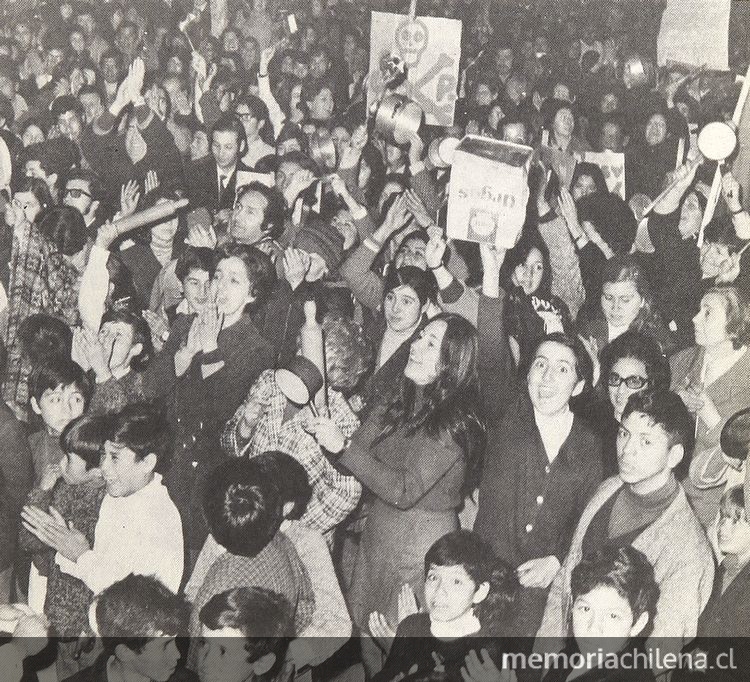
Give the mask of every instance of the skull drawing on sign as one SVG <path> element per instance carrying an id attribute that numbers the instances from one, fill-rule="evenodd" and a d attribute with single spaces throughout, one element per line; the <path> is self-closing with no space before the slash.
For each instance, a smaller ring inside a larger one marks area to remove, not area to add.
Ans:
<path id="1" fill-rule="evenodd" d="M 397 28 L 395 37 L 398 48 L 405 64 L 410 67 L 414 66 L 419 62 L 428 42 L 428 30 L 424 22 L 419 19 L 412 21 L 407 19 Z"/>

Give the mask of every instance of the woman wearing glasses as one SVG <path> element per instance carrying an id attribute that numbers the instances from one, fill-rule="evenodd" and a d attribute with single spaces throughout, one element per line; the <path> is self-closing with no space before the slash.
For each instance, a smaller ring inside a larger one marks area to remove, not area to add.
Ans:
<path id="1" fill-rule="evenodd" d="M 603 465 L 605 478 L 618 474 L 616 442 L 619 423 L 629 397 L 646 389 L 668 389 L 670 384 L 670 370 L 668 361 L 662 353 L 658 343 L 648 335 L 629 330 L 604 347 L 601 356 L 600 398 L 582 410 L 582 416 L 586 417 L 597 430 L 603 441 Z"/>

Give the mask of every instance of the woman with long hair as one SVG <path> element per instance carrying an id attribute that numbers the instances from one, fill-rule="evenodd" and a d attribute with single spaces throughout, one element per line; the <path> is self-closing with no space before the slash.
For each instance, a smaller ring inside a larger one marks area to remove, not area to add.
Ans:
<path id="1" fill-rule="evenodd" d="M 392 623 L 396 622 L 398 596 L 403 584 L 408 583 L 420 593 L 423 579 L 423 559 L 431 545 L 444 534 L 459 529 L 458 512 L 466 490 L 474 488 L 484 446 L 484 427 L 478 416 L 477 332 L 471 324 L 457 315 L 441 314 L 428 323 L 419 337 L 412 342 L 409 358 L 401 379 L 401 395 L 389 404 L 377 407 L 349 442 L 330 419 L 319 418 L 309 426 L 323 448 L 337 457 L 337 465 L 357 477 L 374 498 L 361 539 L 348 598 L 354 621 L 364 634 L 369 630 L 369 615 L 374 611 L 384 614 Z M 374 651 L 369 644 L 364 644 L 366 655 Z"/>

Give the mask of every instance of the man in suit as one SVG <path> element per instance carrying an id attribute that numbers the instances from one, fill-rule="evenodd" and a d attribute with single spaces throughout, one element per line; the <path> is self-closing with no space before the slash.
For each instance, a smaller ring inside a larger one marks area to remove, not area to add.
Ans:
<path id="1" fill-rule="evenodd" d="M 220 221 L 228 221 L 235 199 L 237 171 L 251 170 L 239 161 L 246 152 L 247 144 L 244 128 L 239 119 L 233 115 L 225 115 L 220 118 L 212 129 L 211 138 L 211 155 L 189 164 L 185 174 L 190 202 L 193 207 L 205 207 L 218 215 Z"/>

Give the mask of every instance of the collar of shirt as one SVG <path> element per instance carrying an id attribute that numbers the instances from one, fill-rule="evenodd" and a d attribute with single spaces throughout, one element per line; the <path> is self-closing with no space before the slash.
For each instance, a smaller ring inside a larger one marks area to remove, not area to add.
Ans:
<path id="1" fill-rule="evenodd" d="M 568 437 L 572 428 L 574 414 L 568 409 L 560 415 L 549 416 L 540 414 L 534 409 L 534 419 L 539 431 L 546 454 L 550 463 L 554 461 L 558 455 L 562 445 Z"/>
<path id="2" fill-rule="evenodd" d="M 125 497 L 111 497 L 109 494 L 106 496 L 110 503 L 120 507 L 130 507 L 140 505 L 145 499 L 157 497 L 162 494 L 166 490 L 162 484 L 162 476 L 155 472 L 151 481 L 141 489 Z"/>
<path id="3" fill-rule="evenodd" d="M 235 170 L 234 168 L 228 172 L 224 171 L 217 166 L 217 174 L 218 182 L 223 186 L 221 187 L 226 187 L 226 183 L 227 184 L 234 174 Z"/>

